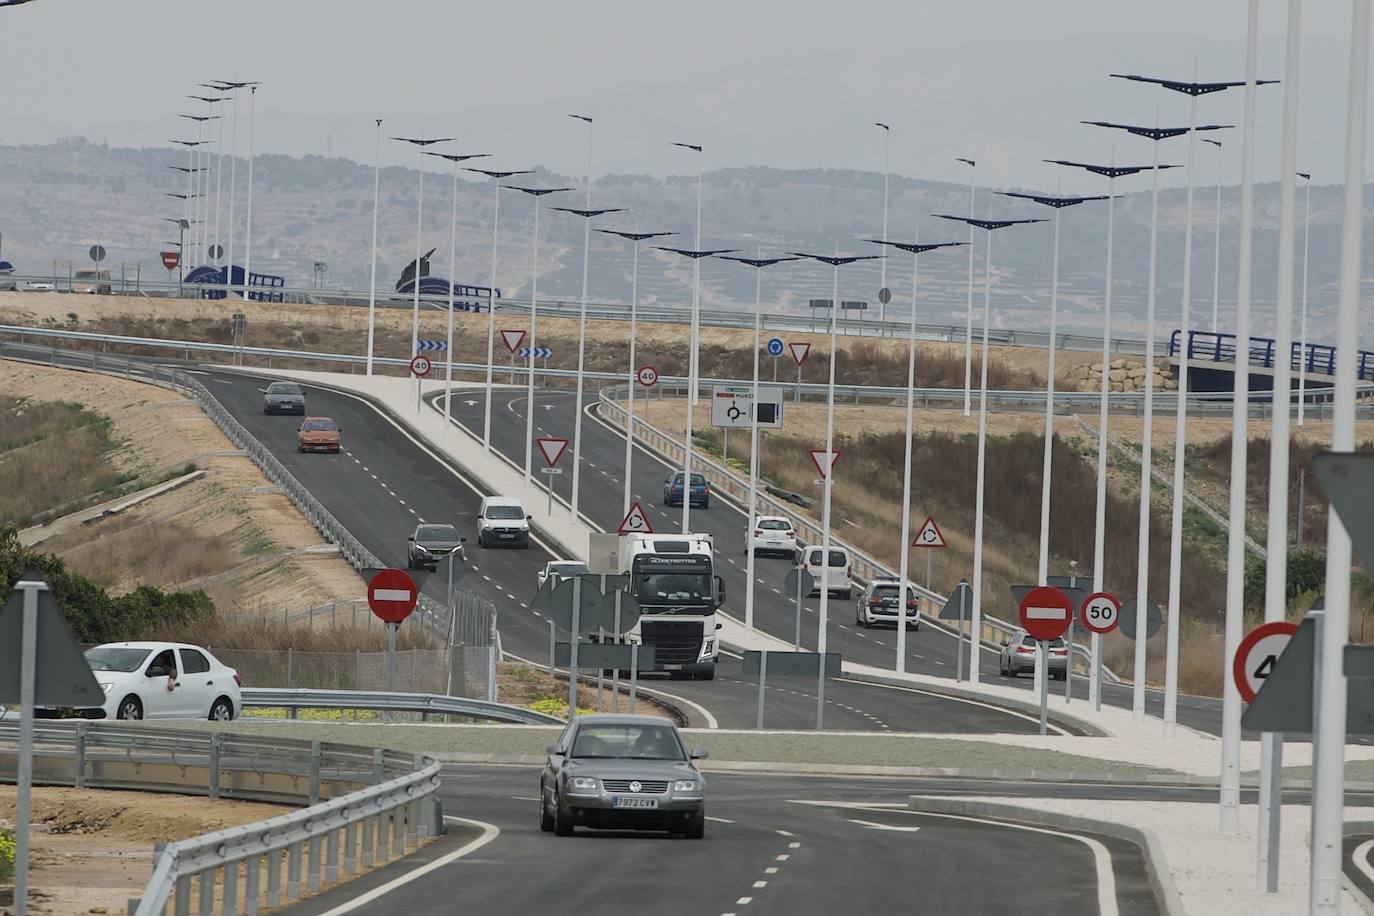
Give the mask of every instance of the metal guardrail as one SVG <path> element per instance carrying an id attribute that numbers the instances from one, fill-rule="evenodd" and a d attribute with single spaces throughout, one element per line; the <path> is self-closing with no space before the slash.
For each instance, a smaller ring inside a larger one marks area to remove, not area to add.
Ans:
<path id="1" fill-rule="evenodd" d="M 288 814 L 156 846 L 153 872 L 140 899 L 130 902 L 129 912 L 142 916 L 165 913 L 170 901 L 177 916 L 218 912 L 256 914 L 262 906 L 274 908 L 302 896 L 302 872 L 306 891 L 317 892 L 322 885 L 404 854 L 441 829 L 437 799 L 440 764 L 430 757 L 321 742 L 223 733 L 194 733 L 108 723 L 35 721 L 34 780 L 36 784 L 133 789 L 308 806 Z M 0 780 L 16 779 L 19 723 L 0 722 Z"/>
<path id="2" fill-rule="evenodd" d="M 1203 331 L 1190 331 L 1187 346 L 1187 360 L 1235 365 L 1239 338 L 1235 334 Z M 1318 375 L 1335 376 L 1337 372 L 1337 347 L 1309 342 L 1304 353 L 1302 342 L 1292 341 L 1289 363 L 1292 371 Z M 1276 352 L 1276 341 L 1271 338 L 1250 336 L 1248 358 L 1250 365 L 1272 370 L 1281 361 Z M 1374 381 L 1374 351 L 1359 350 L 1356 354 L 1356 377 L 1362 381 Z M 1179 356 L 1182 349 L 1180 341 L 1182 331 L 1174 330 L 1169 339 L 1166 355 L 1173 357 Z"/>
<path id="3" fill-rule="evenodd" d="M 421 713 L 426 719 L 429 714 L 452 715 L 503 723 L 564 726 L 564 720 L 517 706 L 438 694 L 295 688 L 243 688 L 241 692 L 243 706 L 256 708 L 317 709 L 353 709 Z"/>
<path id="4" fill-rule="evenodd" d="M 749 482 L 733 470 L 694 449 L 692 462 L 693 470 L 703 472 L 717 493 L 723 493 L 739 505 L 747 507 L 749 503 Z M 793 505 L 777 498 L 760 486 L 756 494 L 760 511 L 789 519 L 801 537 L 805 536 L 813 545 L 824 541 L 824 530 L 807 516 L 798 513 Z M 681 465 L 684 449 L 680 441 L 637 417 L 634 423 L 636 438 L 667 461 Z M 875 558 L 848 544 L 831 531 L 831 543 L 849 552 L 857 579 L 865 583 L 882 576 L 896 577 L 896 572 Z M 996 643 L 1015 634 L 1021 627 L 1001 620 L 984 611 L 981 616 L 983 628 L 979 638 Z M 624 390 L 615 386 L 601 389 L 598 407 L 607 410 L 613 423 L 624 429 L 626 409 L 614 398 Z M 918 597 L 926 602 L 925 615 L 933 621 L 947 597 L 910 581 Z M 1075 643 L 1073 647 L 1076 659 L 1088 670 L 1091 663 L 1091 652 L 1086 646 Z M 1103 674 L 1109 681 L 1119 682 L 1120 678 L 1104 665 Z"/>

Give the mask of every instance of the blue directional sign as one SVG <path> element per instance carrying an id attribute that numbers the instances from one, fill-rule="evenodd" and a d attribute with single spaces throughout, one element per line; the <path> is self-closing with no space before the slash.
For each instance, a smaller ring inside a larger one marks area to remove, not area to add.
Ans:
<path id="1" fill-rule="evenodd" d="M 778 338 L 772 338 L 767 343 L 767 352 L 770 356 L 777 357 L 781 355 L 784 351 L 784 342 Z"/>
<path id="2" fill-rule="evenodd" d="M 417 350 L 421 352 L 426 351 L 443 351 L 447 350 L 447 345 L 445 341 L 432 339 L 422 339 L 418 341 Z"/>
<path id="3" fill-rule="evenodd" d="M 536 347 L 533 351 L 533 357 L 538 358 L 547 359 L 552 357 L 553 353 L 552 349 L 547 347 Z M 518 356 L 526 358 L 530 357 L 531 353 L 531 348 L 523 346 L 518 349 Z"/>

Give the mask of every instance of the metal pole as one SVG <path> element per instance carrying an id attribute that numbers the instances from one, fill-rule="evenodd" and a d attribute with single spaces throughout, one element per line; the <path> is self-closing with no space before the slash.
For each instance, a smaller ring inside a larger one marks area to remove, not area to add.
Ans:
<path id="1" fill-rule="evenodd" d="M 972 589 L 973 593 L 971 617 L 969 682 L 975 685 L 980 682 L 980 669 L 978 663 L 978 650 L 980 643 L 982 608 L 983 550 L 987 422 L 987 383 L 990 315 L 990 281 L 992 257 L 992 230 L 986 231 L 984 302 L 977 454 L 974 561 Z"/>
<path id="2" fill-rule="evenodd" d="M 750 424 L 750 470 L 748 503 L 746 511 L 748 546 L 746 560 L 745 626 L 747 630 L 753 630 L 755 578 L 755 552 L 752 546 L 752 533 L 757 522 L 757 478 L 759 466 L 758 448 L 759 356 L 761 341 L 761 287 L 762 265 L 755 265 L 756 285 L 752 371 L 752 394 Z M 760 699 L 760 724 L 762 720 L 762 707 Z"/>
<path id="3" fill-rule="evenodd" d="M 1218 330 L 1218 320 L 1220 277 L 1220 255 L 1222 212 L 1222 176 L 1221 153 L 1222 145 L 1220 141 L 1209 140 L 1217 149 L 1216 219 L 1214 249 L 1214 277 L 1212 307 L 1212 320 L 1211 329 L 1215 334 Z"/>
<path id="4" fill-rule="evenodd" d="M 387 627 L 386 683 L 388 692 L 395 692 L 395 662 L 396 640 L 398 624 L 388 622 Z"/>
<path id="5" fill-rule="evenodd" d="M 1258 44 L 1258 0 L 1248 0 L 1246 78 L 1244 102 L 1237 315 L 1236 328 L 1237 341 L 1232 420 L 1232 442 L 1230 472 L 1227 592 L 1223 659 L 1233 659 L 1239 645 L 1243 623 L 1246 516 L 1249 387 L 1248 354 L 1250 331 L 1255 99 Z M 1222 756 L 1219 799 L 1219 821 L 1222 834 L 1233 834 L 1239 832 L 1241 725 L 1241 698 L 1232 678 L 1223 676 Z"/>
<path id="6" fill-rule="evenodd" d="M 1349 637 L 1349 624 L 1352 545 L 1348 532 L 1335 512 L 1328 513 L 1325 619 L 1319 653 L 1323 670 L 1319 698 L 1321 728 L 1314 737 L 1313 834 L 1311 845 L 1311 913 L 1332 914 L 1339 913 L 1342 875 L 1342 812 L 1344 789 L 1344 748 L 1346 740 L 1347 683 L 1343 673 L 1343 653 Z M 1334 385 L 1332 451 L 1353 451 L 1355 447 L 1355 397 L 1357 362 L 1355 355 L 1360 333 L 1359 308 L 1364 179 L 1365 131 L 1369 44 L 1369 0 L 1353 0 L 1345 171 L 1345 188 L 1341 243 L 1341 267 L 1337 341 L 1341 341 L 1340 370 Z"/>
<path id="7" fill-rule="evenodd" d="M 764 724 L 765 688 L 767 659 L 768 653 L 766 649 L 760 652 L 760 666 L 757 699 L 756 729 L 762 731 Z"/>
<path id="8" fill-rule="evenodd" d="M 1054 211 L 1054 227 L 1049 345 L 1047 349 L 1047 371 L 1045 425 L 1042 465 L 1042 485 L 1040 515 L 1040 537 L 1037 585 L 1047 585 L 1050 533 L 1050 516 L 1054 423 L 1053 414 L 1055 383 L 1057 326 L 1057 302 L 1061 209 L 1057 206 Z"/>
<path id="9" fill-rule="evenodd" d="M 1308 313 L 1307 309 L 1308 291 L 1308 263 L 1310 232 L 1310 205 L 1311 175 L 1305 174 L 1305 203 L 1303 255 L 1302 293 L 1300 327 L 1300 356 L 1298 382 L 1299 394 L 1297 412 L 1297 426 L 1302 427 L 1305 421 L 1306 380 L 1310 359 L 1308 351 Z"/>
<path id="10" fill-rule="evenodd" d="M 228 231 L 229 235 L 227 255 L 226 296 L 233 299 L 233 270 L 235 227 L 236 181 L 237 151 L 237 97 L 238 87 L 234 87 L 232 94 L 232 116 L 233 122 L 231 130 L 231 177 L 230 200 L 228 219 Z"/>
<path id="11" fill-rule="evenodd" d="M 553 677 L 555 668 L 556 644 L 556 626 L 553 620 L 549 619 L 549 671 L 550 677 Z"/>
<path id="12" fill-rule="evenodd" d="M 1304 546 L 1305 520 L 1305 485 L 1306 469 L 1304 465 L 1300 470 L 1296 511 L 1295 542 L 1295 552 L 1301 553 Z"/>
<path id="13" fill-rule="evenodd" d="M 535 194 L 534 198 L 535 202 L 533 239 L 533 259 L 531 283 L 531 294 L 528 360 L 524 478 L 526 492 L 531 488 L 533 435 L 534 419 L 534 390 L 536 334 L 537 328 L 537 293 L 538 271 L 540 195 Z M 489 411 L 491 400 L 488 396 L 487 403 Z"/>
<path id="14" fill-rule="evenodd" d="M 490 456 L 491 405 L 493 393 L 493 367 L 495 324 L 496 285 L 501 179 L 497 176 L 494 180 L 494 200 L 491 267 L 489 279 L 487 344 L 483 437 L 484 459 Z M 514 352 L 511 352 L 511 383 L 514 384 Z"/>
<path id="15" fill-rule="evenodd" d="M 884 162 L 883 185 L 883 212 L 882 239 L 888 239 L 889 180 L 890 174 L 890 126 L 883 124 L 876 124 L 884 130 Z M 885 289 L 887 285 L 886 276 L 886 258 L 880 261 L 880 289 Z M 880 322 L 882 326 L 881 334 L 886 334 L 886 303 L 880 300 Z"/>
<path id="16" fill-rule="evenodd" d="M 964 681 L 964 674 L 963 659 L 964 651 L 963 647 L 965 623 L 965 594 L 961 589 L 959 607 L 959 625 L 956 642 L 956 682 Z"/>
<path id="17" fill-rule="evenodd" d="M 802 602 L 801 573 L 801 567 L 797 567 L 797 580 L 795 602 L 795 619 L 794 642 L 794 651 L 801 651 L 801 634 Z"/>
<path id="18" fill-rule="evenodd" d="M 636 237 L 633 241 L 632 270 L 632 286 L 630 310 L 628 378 L 627 391 L 625 458 L 624 462 L 623 515 L 629 515 L 632 499 L 632 470 L 634 427 L 634 396 L 637 383 L 636 349 L 637 337 L 637 278 L 639 241 Z"/>
<path id="19" fill-rule="evenodd" d="M 577 716 L 577 702 L 578 674 L 577 670 L 578 652 L 578 647 L 580 640 L 580 615 L 582 576 L 578 576 L 573 579 L 573 601 L 569 673 L 569 708 L 568 715 L 569 721 Z M 550 481 L 550 492 L 553 485 Z"/>
<path id="20" fill-rule="evenodd" d="M 417 228 L 413 283 L 413 301 L 411 345 L 408 355 L 413 357 L 418 351 L 419 300 L 420 296 L 423 195 L 424 163 L 424 144 L 416 144 L 419 167 L 419 185 L 417 199 Z M 418 392 L 421 386 L 421 378 L 415 377 L 418 403 Z"/>
<path id="21" fill-rule="evenodd" d="M 638 675 L 638 659 L 639 643 L 631 643 L 631 659 L 630 682 L 628 704 L 628 714 L 634 714 L 636 710 L 636 706 Z"/>
<path id="22" fill-rule="evenodd" d="M 898 616 L 896 642 L 895 671 L 904 673 L 906 668 L 907 631 L 906 618 L 906 599 L 908 587 L 908 568 L 911 545 L 910 529 L 912 453 L 914 394 L 916 375 L 916 325 L 918 289 L 919 249 L 913 252 L 912 291 L 911 311 L 909 317 L 907 391 L 904 442 L 902 517 L 900 541 Z M 927 548 L 927 588 L 929 588 L 931 551 Z"/>
<path id="23" fill-rule="evenodd" d="M 451 418 L 453 364 L 454 284 L 456 273 L 456 230 L 458 191 L 458 159 L 453 161 L 453 181 L 451 231 L 451 253 L 448 283 L 448 307 L 446 341 L 446 368 L 444 417 L 445 429 L 449 429 Z"/>
<path id="24" fill-rule="evenodd" d="M 975 228 L 970 222 L 969 231 L 969 254 L 966 311 L 965 361 L 963 414 L 966 418 L 971 415 L 972 345 L 973 300 L 975 253 Z M 964 160 L 970 165 L 970 195 L 969 220 L 975 219 L 976 181 L 976 163 L 972 160 Z M 984 360 L 986 360 L 986 350 L 987 336 L 984 332 Z"/>
<path id="25" fill-rule="evenodd" d="M 1107 253 L 1105 266 L 1101 379 L 1096 477 L 1094 553 L 1094 592 L 1103 592 L 1105 570 L 1106 494 L 1109 441 L 1110 345 L 1113 283 L 1115 152 L 1113 147 L 1112 164 L 1113 172 L 1109 173 L 1108 193 Z M 1101 635 L 1095 632 L 1091 636 L 1092 671 L 1089 687 L 1089 701 L 1095 711 L 1101 711 Z"/>
<path id="26" fill-rule="evenodd" d="M 1039 736 L 1045 736 L 1047 732 L 1048 676 L 1049 648 L 1049 642 L 1044 640 L 1038 640 L 1037 645 L 1041 674 L 1039 678 Z"/>
<path id="27" fill-rule="evenodd" d="M 818 731 L 822 728 L 825 672 L 823 663 L 828 641 L 828 571 L 832 544 L 831 515 L 833 482 L 835 463 L 833 459 L 835 378 L 838 359 L 836 330 L 838 294 L 838 258 L 832 266 L 832 293 L 830 317 L 826 427 L 825 448 L 825 473 L 823 477 L 822 534 L 822 578 L 820 592 L 817 650 L 822 662 L 819 667 L 817 695 L 816 727 Z"/>
<path id="28" fill-rule="evenodd" d="M 371 376 L 373 372 L 376 300 L 377 244 L 379 193 L 380 145 L 382 118 L 375 119 L 376 131 L 374 162 L 374 211 L 372 225 L 371 277 L 369 293 L 366 376 Z"/>
<path id="29" fill-rule="evenodd" d="M 570 515 L 574 522 L 578 517 L 580 486 L 582 409 L 585 380 L 586 317 L 587 307 L 591 215 L 584 216 L 584 245 L 582 269 L 582 284 L 579 320 L 578 355 L 574 417 L 572 485 Z M 588 119 L 588 168 L 586 182 L 586 210 L 590 215 L 591 183 L 591 138 L 592 122 Z"/>
<path id="30" fill-rule="evenodd" d="M 48 586 L 40 580 L 26 580 L 16 583 L 16 588 L 23 591 L 20 676 L 20 725 L 16 807 L 16 847 L 14 865 L 14 911 L 17 916 L 26 916 L 27 904 L 32 771 L 34 734 L 34 715 L 37 654 L 37 636 L 39 592 L 48 590 Z"/>

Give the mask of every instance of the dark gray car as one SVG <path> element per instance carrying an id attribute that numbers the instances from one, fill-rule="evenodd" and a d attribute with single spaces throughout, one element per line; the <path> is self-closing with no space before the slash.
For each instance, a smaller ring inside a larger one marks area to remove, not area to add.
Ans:
<path id="1" fill-rule="evenodd" d="M 272 382 L 268 387 L 264 396 L 264 414 L 270 414 L 279 413 L 305 415 L 305 393 L 298 384 L 290 382 Z"/>
<path id="2" fill-rule="evenodd" d="M 688 752 L 676 727 L 666 718 L 642 715 L 587 715 L 574 718 L 550 748 L 541 778 L 540 828 L 564 837 L 572 834 L 576 826 L 610 829 L 658 830 L 695 839 L 704 836 L 706 782 L 694 761 L 708 756 L 702 748 Z"/>
<path id="3" fill-rule="evenodd" d="M 452 525 L 440 524 L 420 524 L 408 540 L 408 569 L 423 568 L 433 570 L 464 542 Z"/>

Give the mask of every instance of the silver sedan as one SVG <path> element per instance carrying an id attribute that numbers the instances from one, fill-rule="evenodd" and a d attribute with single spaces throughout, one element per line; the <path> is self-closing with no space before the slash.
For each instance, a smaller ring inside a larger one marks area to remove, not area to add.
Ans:
<path id="1" fill-rule="evenodd" d="M 704 835 L 706 784 L 694 761 L 708 756 L 703 748 L 688 752 L 675 725 L 663 717 L 639 715 L 589 715 L 576 717 L 549 749 L 541 779 L 540 828 L 560 836 L 570 836 L 577 826 L 612 829 L 659 830 L 697 840 Z"/>

